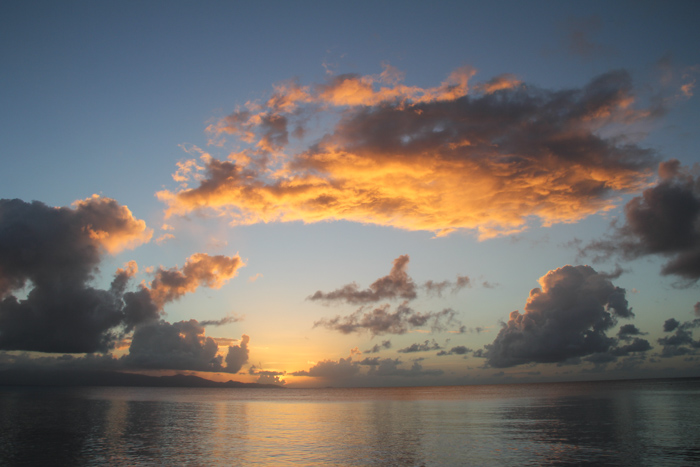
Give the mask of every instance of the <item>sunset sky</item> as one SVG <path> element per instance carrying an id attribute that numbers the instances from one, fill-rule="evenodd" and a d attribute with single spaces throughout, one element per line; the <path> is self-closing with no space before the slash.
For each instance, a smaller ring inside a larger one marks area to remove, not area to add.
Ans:
<path id="1" fill-rule="evenodd" d="M 700 4 L 693 2 L 277 2 L 74 2 L 9 1 L 0 5 L 0 137 L 3 152 L 0 188 L 0 367 L 98 369 L 164 374 L 189 371 L 210 379 L 285 384 L 289 387 L 342 386 L 402 386 L 685 376 L 700 376 L 700 174 L 699 31 Z"/>

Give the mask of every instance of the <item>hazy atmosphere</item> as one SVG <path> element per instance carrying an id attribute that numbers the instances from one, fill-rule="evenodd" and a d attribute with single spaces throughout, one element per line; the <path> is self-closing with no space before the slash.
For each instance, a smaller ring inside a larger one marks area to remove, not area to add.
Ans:
<path id="1" fill-rule="evenodd" d="M 416 386 L 700 376 L 700 104 L 699 3 L 693 2 L 322 2 L 67 2 L 7 1 L 0 6 L 0 135 L 3 169 L 0 173 L 0 370 L 108 370 L 155 375 L 194 374 L 211 380 L 267 383 L 296 387 Z"/>

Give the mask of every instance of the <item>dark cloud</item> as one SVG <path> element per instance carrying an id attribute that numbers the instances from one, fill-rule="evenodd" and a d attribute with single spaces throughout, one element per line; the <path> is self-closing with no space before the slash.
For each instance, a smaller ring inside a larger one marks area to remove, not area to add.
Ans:
<path id="1" fill-rule="evenodd" d="M 208 128 L 215 134 L 236 134 L 246 149 L 225 163 L 202 155 L 202 173 L 190 173 L 196 187 L 185 184 L 175 191 L 162 190 L 157 196 L 168 204 L 167 215 L 206 209 L 232 215 L 235 223 L 344 220 L 447 234 L 458 229 L 474 229 L 481 239 L 523 231 L 533 217 L 547 226 L 561 222 L 572 222 L 613 207 L 618 194 L 634 192 L 645 186 L 655 159 L 654 153 L 629 142 L 624 133 L 637 120 L 658 116 L 660 109 L 636 109 L 631 75 L 622 69 L 600 75 L 581 88 L 557 90 L 542 89 L 506 74 L 476 86 L 468 85 L 476 70 L 467 67 L 454 71 L 442 85 L 427 89 L 403 85 L 389 66 L 381 76 L 338 75 L 322 86 L 279 85 L 266 104 L 233 114 Z M 323 116 L 331 113 L 337 124 L 323 136 L 293 153 L 287 144 L 287 126 L 296 124 L 297 116 Z M 578 51 L 591 49 L 587 25 L 576 36 Z M 352 287 L 337 291 L 341 296 L 360 291 Z"/>
<path id="2" fill-rule="evenodd" d="M 205 329 L 195 320 L 172 323 L 160 321 L 137 327 L 134 332 L 128 354 L 123 359 L 126 366 L 135 368 L 207 371 L 223 371 L 222 357 L 217 357 L 218 346 L 213 339 L 204 335 Z"/>
<path id="3" fill-rule="evenodd" d="M 352 361 L 351 357 L 338 359 L 340 361 L 325 360 L 317 363 L 308 370 L 304 370 L 291 373 L 292 376 L 305 376 L 318 378 L 339 379 L 344 379 L 352 377 L 360 372 L 360 368 L 357 362 Z"/>
<path id="4" fill-rule="evenodd" d="M 680 323 L 679 321 L 673 318 L 672 318 L 665 320 L 663 327 L 664 332 L 670 332 L 674 330 L 679 327 Z"/>
<path id="5" fill-rule="evenodd" d="M 369 331 L 372 335 L 393 334 L 403 334 L 410 329 L 428 325 L 434 330 L 441 330 L 453 323 L 458 324 L 455 318 L 456 313 L 450 309 L 434 312 L 420 313 L 407 306 L 408 301 L 416 299 L 418 287 L 406 271 L 409 260 L 409 255 L 402 255 L 395 259 L 390 273 L 372 283 L 368 289 L 362 290 L 354 283 L 346 285 L 339 289 L 326 293 L 318 291 L 307 299 L 327 302 L 342 301 L 352 304 L 363 304 L 392 299 L 403 298 L 404 302 L 397 306 L 395 311 L 391 313 L 389 304 L 380 305 L 369 311 L 364 306 L 347 316 L 338 316 L 330 319 L 324 318 L 314 323 L 314 327 L 320 326 L 346 333 Z M 431 293 L 441 293 L 444 288 L 449 287 L 456 291 L 468 285 L 470 280 L 465 276 L 458 276 L 454 284 L 448 281 L 437 283 L 429 280 L 424 287 Z M 379 347 L 375 346 L 373 351 L 379 351 Z"/>
<path id="6" fill-rule="evenodd" d="M 95 196 L 75 203 L 71 208 L 52 208 L 38 202 L 28 203 L 18 200 L 0 200 L 0 349 L 63 353 L 105 353 L 114 348 L 133 332 L 130 344 L 131 353 L 120 364 L 128 367 L 208 370 L 221 367 L 221 360 L 216 358 L 217 343 L 204 336 L 202 324 L 214 325 L 232 321 L 232 317 L 201 323 L 193 321 L 171 324 L 159 320 L 165 304 L 200 286 L 218 287 L 235 274 L 242 263 L 239 257 L 211 256 L 198 253 L 188 258 L 184 268 L 158 269 L 152 283 L 138 285 L 135 290 L 127 290 L 139 267 L 132 261 L 116 272 L 109 288 L 104 290 L 90 286 L 104 255 L 133 247 L 150 240 L 152 233 L 141 220 L 135 219 L 127 208 L 110 199 Z M 157 362 L 163 362 L 165 366 L 159 368 Z"/>
<path id="7" fill-rule="evenodd" d="M 367 350 L 365 350 L 365 353 L 377 353 L 381 351 L 383 349 L 389 349 L 393 346 L 392 345 L 390 340 L 385 340 L 380 344 L 376 344 L 371 348 Z"/>
<path id="8" fill-rule="evenodd" d="M 241 339 L 241 343 L 238 345 L 229 346 L 227 355 L 225 359 L 226 365 L 226 372 L 235 373 L 239 371 L 246 362 L 247 364 L 249 353 L 248 344 L 250 339 L 248 335 L 243 335 Z"/>
<path id="9" fill-rule="evenodd" d="M 400 299 L 411 300 L 417 297 L 415 284 L 406 271 L 410 259 L 408 255 L 401 255 L 393 261 L 393 266 L 389 274 L 377 280 L 370 285 L 368 289 L 360 290 L 358 285 L 354 283 L 346 285 L 341 288 L 331 292 L 325 293 L 318 291 L 313 295 L 309 297 L 309 300 L 319 300 L 327 302 L 336 301 L 344 301 L 351 304 L 363 304 L 375 302 L 388 299 Z"/>
<path id="10" fill-rule="evenodd" d="M 380 278 L 370 285 L 368 289 L 361 290 L 357 284 L 353 282 L 333 291 L 325 293 L 319 290 L 307 298 L 311 300 L 329 303 L 336 302 L 345 302 L 351 304 L 365 304 L 378 302 L 382 300 L 402 299 L 407 300 L 412 300 L 418 297 L 417 290 L 422 287 L 427 294 L 442 297 L 443 292 L 448 289 L 454 293 L 470 285 L 470 277 L 457 275 L 455 282 L 446 280 L 438 282 L 431 280 L 427 281 L 419 287 L 408 274 L 407 269 L 410 259 L 409 255 L 401 255 L 393 261 L 392 269 L 388 275 Z"/>
<path id="11" fill-rule="evenodd" d="M 634 336 L 645 335 L 646 333 L 640 331 L 635 325 L 631 324 L 626 324 L 621 326 L 617 334 L 620 339 L 627 340 L 631 339 L 633 335 Z"/>
<path id="12" fill-rule="evenodd" d="M 206 320 L 198 322 L 202 326 L 219 326 L 231 323 L 240 321 L 242 319 L 236 316 L 231 315 L 218 320 Z"/>
<path id="13" fill-rule="evenodd" d="M 630 344 L 627 344 L 613 348 L 610 352 L 614 355 L 619 356 L 626 356 L 631 353 L 642 352 L 646 352 L 652 348 L 650 344 L 647 340 L 639 338 L 635 338 Z"/>
<path id="14" fill-rule="evenodd" d="M 415 343 L 407 347 L 397 350 L 397 352 L 402 353 L 407 353 L 424 352 L 434 350 L 440 350 L 443 348 L 434 340 L 430 341 L 426 340 L 422 343 Z"/>
<path id="15" fill-rule="evenodd" d="M 137 327 L 134 332 L 128 354 L 121 359 L 125 367 L 143 369 L 164 369 L 237 373 L 248 360 L 248 336 L 243 335 L 240 345 L 229 347 L 225 362 L 223 356 L 218 355 L 218 344 L 213 338 L 206 336 L 204 326 L 193 319 L 188 321 L 181 321 L 172 324 L 162 320 Z"/>
<path id="16" fill-rule="evenodd" d="M 355 385 L 376 383 L 383 378 L 391 378 L 395 377 L 408 378 L 443 375 L 443 371 L 438 369 L 432 370 L 425 370 L 419 361 L 414 361 L 410 368 L 402 368 L 403 363 L 400 359 L 382 358 L 377 357 L 354 361 L 349 357 L 341 358 L 337 361 L 325 360 L 314 365 L 310 369 L 291 373 L 294 376 L 305 376 L 340 382 L 352 379 Z M 362 370 L 366 366 L 367 370 Z"/>
<path id="17" fill-rule="evenodd" d="M 279 371 L 263 370 L 253 365 L 248 369 L 248 374 L 258 376 L 257 383 L 262 384 L 273 384 L 282 386 L 287 383 L 281 378 L 287 374 L 283 371 Z"/>
<path id="18" fill-rule="evenodd" d="M 465 355 L 473 350 L 464 346 L 454 346 L 456 347 L 452 347 L 449 351 L 445 351 L 443 350 L 437 353 L 437 356 L 453 355 Z"/>
<path id="19" fill-rule="evenodd" d="M 625 224 L 615 229 L 614 233 L 607 238 L 589 244 L 582 250 L 582 254 L 597 253 L 604 257 L 619 255 L 629 260 L 648 255 L 660 255 L 668 257 L 669 261 L 662 268 L 662 274 L 679 276 L 690 281 L 697 281 L 700 277 L 700 179 L 694 176 L 689 169 L 682 167 L 677 159 L 660 163 L 658 171 L 659 179 L 655 186 L 644 190 L 643 194 L 630 200 L 625 207 Z"/>
<path id="20" fill-rule="evenodd" d="M 668 319 L 664 324 L 664 332 L 670 332 L 675 331 L 674 334 L 658 339 L 658 343 L 663 346 L 660 356 L 666 358 L 684 355 L 692 355 L 697 354 L 700 347 L 700 341 L 693 340 L 693 329 L 700 326 L 700 319 L 697 319 L 681 323 L 674 319 Z"/>
<path id="21" fill-rule="evenodd" d="M 263 371 L 258 373 L 258 379 L 255 381 L 260 384 L 272 384 L 281 386 L 287 383 L 281 377 L 286 373 L 282 372 Z"/>
<path id="22" fill-rule="evenodd" d="M 606 336 L 605 332 L 615 325 L 617 317 L 630 318 L 633 314 L 627 304 L 624 289 L 614 286 L 607 278 L 588 266 L 567 266 L 549 272 L 539 280 L 541 288 L 532 289 L 523 313 L 515 311 L 510 314 L 509 322 L 505 323 L 493 343 L 486 346 L 484 352 L 479 354 L 487 359 L 487 364 L 493 367 L 502 368 L 533 362 L 538 363 L 565 362 L 569 359 L 607 352 L 616 345 L 616 339 Z"/>
<path id="23" fill-rule="evenodd" d="M 226 359 L 219 351 L 220 344 L 231 344 L 234 339 L 222 339 L 206 336 L 204 327 L 195 319 L 171 323 L 162 320 L 138 325 L 131 338 L 125 340 L 129 345 L 129 353 L 119 358 L 111 354 L 87 354 L 83 356 L 68 355 L 39 357 L 27 354 L 14 355 L 0 352 L 0 368 L 22 367 L 27 368 L 69 370 L 109 370 L 118 371 L 141 370 L 168 370 L 237 373 L 248 360 L 248 336 L 243 335 L 239 345 L 229 345 Z M 265 372 L 258 372 L 262 376 L 273 376 Z"/>
<path id="24" fill-rule="evenodd" d="M 19 200 L 0 200 L 0 349 L 64 353 L 105 352 L 112 348 L 122 335 L 138 324 L 158 318 L 158 309 L 151 301 L 148 292 L 125 292 L 126 285 L 135 271 L 135 263 L 117 272 L 109 290 L 102 290 L 90 286 L 103 255 L 109 252 L 114 253 L 149 241 L 153 233 L 143 221 L 135 219 L 127 208 L 110 199 L 94 196 L 85 200 L 76 202 L 72 208 L 53 208 L 36 201 L 29 203 Z M 24 299 L 13 294 L 29 290 Z"/>
<path id="25" fill-rule="evenodd" d="M 397 306 L 395 311 L 391 313 L 389 304 L 380 306 L 368 311 L 362 308 L 347 316 L 337 316 L 331 319 L 322 319 L 314 323 L 314 327 L 323 327 L 346 334 L 357 332 L 369 331 L 372 335 L 395 334 L 404 334 L 410 329 L 418 328 L 428 325 L 434 331 L 444 330 L 451 324 L 459 325 L 456 319 L 456 312 L 450 308 L 437 312 L 418 312 L 407 306 L 407 301 Z"/>
<path id="26" fill-rule="evenodd" d="M 25 352 L 18 353 L 12 352 L 0 352 L 0 370 L 19 368 L 35 370 L 39 371 L 44 370 L 62 369 L 73 370 L 101 370 L 112 371 L 125 369 L 120 361 L 111 354 L 88 354 L 80 357 L 68 354 L 57 356 L 39 356 Z"/>
<path id="27" fill-rule="evenodd" d="M 400 368 L 403 362 L 398 359 L 385 358 L 378 361 L 377 364 L 370 366 L 367 376 L 371 377 L 375 376 L 382 377 L 388 377 L 395 376 L 412 378 L 416 377 L 433 376 L 439 376 L 443 374 L 443 370 L 438 369 L 432 370 L 425 370 L 419 362 L 415 360 L 410 368 Z"/>

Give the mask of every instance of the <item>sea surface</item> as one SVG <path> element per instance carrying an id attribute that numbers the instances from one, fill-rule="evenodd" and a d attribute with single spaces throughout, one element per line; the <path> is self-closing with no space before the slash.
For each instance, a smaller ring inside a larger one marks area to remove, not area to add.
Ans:
<path id="1" fill-rule="evenodd" d="M 323 389 L 212 389 L 95 387 L 69 388 L 0 387 L 0 465 L 114 465 L 242 465 L 364 466 L 369 465 L 427 466 L 552 465 L 616 465 L 629 466 L 700 465 L 700 379 L 401 388 Z"/>

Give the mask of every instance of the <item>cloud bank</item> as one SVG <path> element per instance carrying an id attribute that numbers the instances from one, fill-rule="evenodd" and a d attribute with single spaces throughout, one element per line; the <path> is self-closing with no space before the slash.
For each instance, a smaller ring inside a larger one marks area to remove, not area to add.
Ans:
<path id="1" fill-rule="evenodd" d="M 437 369 L 424 369 L 419 360 L 414 360 L 410 367 L 406 368 L 403 361 L 399 359 L 383 358 L 376 357 L 359 360 L 353 360 L 351 356 L 337 360 L 323 360 L 313 365 L 309 369 L 290 373 L 293 376 L 319 379 L 328 383 L 334 383 L 353 386 L 372 385 L 384 385 L 408 379 L 442 375 L 444 371 Z"/>
<path id="2" fill-rule="evenodd" d="M 188 321 L 181 321 L 172 324 L 161 320 L 137 327 L 133 335 L 129 349 L 129 353 L 121 359 L 124 366 L 128 368 L 149 369 L 162 369 L 237 373 L 248 360 L 248 348 L 249 336 L 243 335 L 240 345 L 229 346 L 225 361 L 223 355 L 218 355 L 218 345 L 214 339 L 205 335 L 204 326 L 193 319 Z"/>

